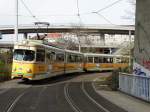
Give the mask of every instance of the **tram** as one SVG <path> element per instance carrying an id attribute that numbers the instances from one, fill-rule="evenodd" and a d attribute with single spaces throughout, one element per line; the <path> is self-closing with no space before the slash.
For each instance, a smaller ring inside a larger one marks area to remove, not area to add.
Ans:
<path id="1" fill-rule="evenodd" d="M 38 80 L 47 78 L 59 75 L 70 73 L 79 72 L 94 71 L 111 70 L 119 67 L 123 68 L 128 66 L 128 62 L 123 61 L 123 57 L 125 61 L 128 57 L 111 55 L 101 54 L 85 54 L 73 51 L 67 50 L 62 49 L 44 44 L 43 45 L 43 41 L 39 40 L 26 40 L 25 42 L 19 43 L 14 46 L 14 53 L 13 58 L 12 73 L 11 78 L 19 78 L 33 80 Z"/>
<path id="2" fill-rule="evenodd" d="M 61 49 L 47 45 L 46 45 L 41 42 L 29 41 L 25 41 L 24 43 L 20 43 L 15 45 L 14 48 L 13 64 L 12 71 L 12 78 L 19 77 L 25 79 L 33 80 L 37 80 L 46 78 L 62 74 L 68 73 L 79 72 L 83 71 L 83 56 L 85 56 L 81 53 Z"/>

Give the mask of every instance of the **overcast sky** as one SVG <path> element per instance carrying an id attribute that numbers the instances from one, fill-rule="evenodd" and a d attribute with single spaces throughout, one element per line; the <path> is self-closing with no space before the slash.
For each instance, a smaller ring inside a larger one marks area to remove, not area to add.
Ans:
<path id="1" fill-rule="evenodd" d="M 79 23 L 79 17 L 77 16 L 78 12 L 77 4 L 77 0 L 18 0 L 19 2 L 19 24 L 31 24 L 36 21 L 31 15 L 25 7 L 21 1 L 23 1 L 26 5 L 31 11 L 36 18 L 41 21 L 46 21 L 52 23 L 50 24 L 61 23 L 68 23 L 70 24 L 75 23 Z M 128 19 L 123 19 L 128 16 L 129 16 L 127 12 L 131 12 L 132 8 L 131 4 L 128 1 L 130 0 L 121 0 L 116 4 L 98 13 L 101 15 L 98 15 L 91 12 L 95 11 L 94 12 L 106 7 L 107 6 L 118 0 L 78 0 L 79 4 L 79 10 L 81 18 L 82 23 L 85 24 L 110 24 L 110 22 L 113 24 L 133 24 L 134 22 Z M 0 0 L 0 25 L 10 25 L 14 24 L 15 16 L 15 0 Z"/>

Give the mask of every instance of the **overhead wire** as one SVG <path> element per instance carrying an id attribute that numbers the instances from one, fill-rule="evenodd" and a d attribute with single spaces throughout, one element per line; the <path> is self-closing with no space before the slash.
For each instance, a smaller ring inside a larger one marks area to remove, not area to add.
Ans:
<path id="1" fill-rule="evenodd" d="M 39 28 L 41 28 L 40 24 L 43 24 L 47 26 L 47 34 L 48 32 L 49 23 L 45 22 L 41 22 L 32 12 L 30 9 L 23 0 L 21 0 L 21 2 L 30 14 L 36 21 L 34 24 Z M 37 31 L 37 35 L 38 39 L 40 39 L 40 35 L 38 33 L 38 29 Z M 43 39 L 46 37 L 42 38 Z M 45 36 L 46 36 L 46 35 L 45 34 Z"/>
<path id="2" fill-rule="evenodd" d="M 124 0 L 118 0 L 114 2 L 96 11 L 90 12 L 79 13 L 83 15 L 88 15 L 94 13 L 92 12 L 97 12 L 97 13 L 107 9 L 117 4 L 122 1 Z"/>
<path id="3" fill-rule="evenodd" d="M 98 15 L 101 17 L 110 24 L 114 25 L 111 21 L 101 14 L 100 13 L 100 12 L 109 8 L 113 6 L 122 1 L 124 0 L 118 0 L 102 8 L 97 11 L 90 12 Z"/>
<path id="4" fill-rule="evenodd" d="M 111 21 L 101 14 L 96 12 L 92 12 L 103 18 L 104 20 L 110 24 L 114 25 L 116 25 L 111 22 Z"/>
<path id="5" fill-rule="evenodd" d="M 98 12 L 100 12 L 109 8 L 113 6 L 122 1 L 124 0 L 118 0 L 100 9 L 96 11 L 83 13 L 80 13 L 79 2 L 80 1 L 76 0 L 77 8 L 77 17 L 79 18 L 79 22 L 81 25 L 82 21 L 81 15 L 94 14 L 92 13 L 96 14 L 101 17 L 110 24 L 113 24 L 111 21 L 101 14 Z M 23 0 L 21 0 L 22 3 L 29 13 L 30 13 L 31 17 L 33 17 L 36 21 L 40 22 L 40 20 L 34 15 L 30 9 Z M 57 16 L 55 15 L 45 15 L 48 16 Z M 67 16 L 65 15 L 56 15 L 59 16 Z M 69 16 L 75 16 L 73 15 L 66 15 Z"/>
<path id="6" fill-rule="evenodd" d="M 122 1 L 124 0 L 118 0 L 108 5 L 101 9 L 100 9 L 97 11 L 95 12 L 100 12 L 109 8 L 113 6 Z"/>
<path id="7" fill-rule="evenodd" d="M 21 0 L 21 2 L 24 6 L 26 9 L 30 14 L 36 21 L 40 22 L 40 20 L 34 15 L 30 9 L 23 0 Z"/>

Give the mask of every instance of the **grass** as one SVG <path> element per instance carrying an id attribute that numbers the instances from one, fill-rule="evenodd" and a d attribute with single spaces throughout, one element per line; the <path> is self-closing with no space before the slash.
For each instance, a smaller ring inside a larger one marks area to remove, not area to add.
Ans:
<path id="1" fill-rule="evenodd" d="M 102 90 L 100 89 L 106 90 L 110 90 L 117 91 L 119 87 L 119 72 L 130 73 L 132 72 L 130 68 L 131 67 L 128 67 L 124 68 L 120 68 L 113 71 L 112 70 L 112 74 L 108 76 L 102 76 L 97 79 L 95 83 L 94 83 L 96 88 Z"/>

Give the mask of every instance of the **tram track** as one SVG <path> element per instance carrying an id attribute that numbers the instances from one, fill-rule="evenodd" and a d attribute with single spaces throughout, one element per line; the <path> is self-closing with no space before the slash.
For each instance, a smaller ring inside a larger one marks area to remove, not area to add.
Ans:
<path id="1" fill-rule="evenodd" d="M 74 111 L 75 112 L 92 112 L 90 111 L 97 112 L 110 112 L 105 110 L 107 109 L 102 108 L 102 105 L 101 107 L 94 104 L 96 103 L 92 101 L 94 100 L 90 100 L 92 99 L 88 97 L 90 96 L 87 96 L 88 92 L 87 94 L 86 91 L 83 87 L 82 82 L 77 82 L 79 83 L 67 83 L 64 88 L 65 96 L 67 101 L 70 105 Z"/>
<path id="2" fill-rule="evenodd" d="M 127 112 L 127 111 L 123 109 L 111 102 L 110 101 L 99 94 L 98 94 L 93 82 L 92 83 L 90 82 L 89 84 L 89 82 L 85 84 L 84 88 L 85 88 L 87 93 L 89 94 L 91 98 L 97 102 L 99 104 L 110 112 Z"/>
<path id="3" fill-rule="evenodd" d="M 16 100 L 20 98 L 18 97 L 21 97 L 23 92 L 26 90 L 22 88 L 23 89 L 10 89 L 5 92 L 4 93 L 0 95 L 0 102 L 1 100 L 0 107 L 0 112 L 9 112 L 15 103 L 15 102 L 19 100 Z"/>
<path id="4" fill-rule="evenodd" d="M 9 107 L 6 112 L 12 112 L 13 109 L 16 104 L 19 100 L 25 93 L 26 92 L 24 92 L 20 94 L 12 103 Z"/>
<path id="5" fill-rule="evenodd" d="M 68 84 L 65 84 L 64 89 L 65 98 L 74 111 L 75 112 L 82 112 L 76 105 L 69 94 L 68 89 Z"/>
<path id="6" fill-rule="evenodd" d="M 82 87 L 81 87 L 85 95 L 96 105 L 101 109 L 99 110 L 104 110 L 104 112 L 111 112 L 108 110 L 104 107 L 91 97 L 87 91 L 85 90 L 84 86 L 84 82 L 82 82 Z"/>
<path id="7" fill-rule="evenodd" d="M 67 101 L 72 108 L 74 112 L 92 112 L 90 111 L 95 112 L 127 112 L 127 111 L 117 106 L 109 101 L 98 94 L 93 86 L 92 87 L 93 83 L 91 82 L 87 82 L 81 81 L 83 82 L 70 82 L 65 85 L 64 88 L 65 97 Z"/>

